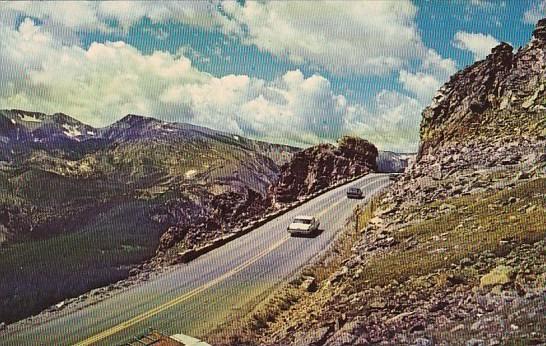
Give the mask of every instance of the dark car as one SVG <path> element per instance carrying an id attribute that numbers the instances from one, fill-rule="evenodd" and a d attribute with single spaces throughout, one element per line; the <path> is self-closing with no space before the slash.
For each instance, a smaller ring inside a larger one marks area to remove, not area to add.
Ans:
<path id="1" fill-rule="evenodd" d="M 350 198 L 360 199 L 364 197 L 362 190 L 360 188 L 352 187 L 347 190 L 347 197 Z"/>

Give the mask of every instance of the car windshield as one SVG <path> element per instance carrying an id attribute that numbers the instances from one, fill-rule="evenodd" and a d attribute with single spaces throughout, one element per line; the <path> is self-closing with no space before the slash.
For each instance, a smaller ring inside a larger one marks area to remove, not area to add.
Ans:
<path id="1" fill-rule="evenodd" d="M 311 224 L 312 222 L 312 220 L 310 219 L 296 219 L 292 222 L 294 223 L 307 224 Z"/>
<path id="2" fill-rule="evenodd" d="M 349 191 L 352 192 L 358 192 L 361 191 L 357 188 L 350 188 Z"/>

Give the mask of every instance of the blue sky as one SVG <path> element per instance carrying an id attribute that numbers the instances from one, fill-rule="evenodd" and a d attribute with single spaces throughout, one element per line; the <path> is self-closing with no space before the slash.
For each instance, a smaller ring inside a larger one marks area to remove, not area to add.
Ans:
<path id="1" fill-rule="evenodd" d="M 172 121 L 190 122 L 258 139 L 304 146 L 335 139 L 344 134 L 361 135 L 383 149 L 409 152 L 417 149 L 420 114 L 438 88 L 456 71 L 486 56 L 492 47 L 502 41 L 510 42 L 516 49 L 529 41 L 534 23 L 543 16 L 546 5 L 543 0 L 467 1 L 398 0 L 378 1 L 342 2 L 218 2 L 214 1 L 186 2 L 0 2 L 0 107 L 25 109 L 47 112 L 64 112 L 95 126 L 105 126 L 129 113 L 144 114 Z"/>

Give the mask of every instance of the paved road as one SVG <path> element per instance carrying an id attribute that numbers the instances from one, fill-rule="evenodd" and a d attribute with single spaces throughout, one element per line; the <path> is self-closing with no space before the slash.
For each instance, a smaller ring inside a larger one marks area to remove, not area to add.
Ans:
<path id="1" fill-rule="evenodd" d="M 364 200 L 350 200 L 344 197 L 346 189 L 351 186 L 362 187 L 368 199 L 389 184 L 388 175 L 374 174 L 364 177 L 350 184 L 328 192 L 271 221 L 246 235 L 187 264 L 179 265 L 151 280 L 122 291 L 103 301 L 82 310 L 53 316 L 46 321 L 32 326 L 15 326 L 0 336 L 0 345 L 109 345 L 122 343 L 152 327 L 170 334 L 181 333 L 206 338 L 207 331 L 232 318 L 258 300 L 324 249 L 343 226 L 357 204 Z M 299 214 L 313 214 L 320 218 L 322 232 L 317 238 L 290 238 L 286 231 L 286 227 L 292 218 Z"/>

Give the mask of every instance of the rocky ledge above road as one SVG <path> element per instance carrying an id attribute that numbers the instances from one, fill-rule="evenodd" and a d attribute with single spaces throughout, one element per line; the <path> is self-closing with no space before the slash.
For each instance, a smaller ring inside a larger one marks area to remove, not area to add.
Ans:
<path id="1" fill-rule="evenodd" d="M 271 196 L 274 204 L 294 201 L 301 197 L 308 195 L 332 185 L 342 179 L 354 177 L 365 174 L 378 168 L 376 162 L 378 151 L 374 145 L 363 139 L 356 137 L 345 136 L 338 141 L 337 146 L 330 144 L 322 144 L 311 147 L 295 154 L 292 160 L 281 167 L 281 175 L 278 181 L 271 189 Z"/>
<path id="2" fill-rule="evenodd" d="M 421 126 L 421 146 L 418 159 L 430 154 L 434 155 L 445 146 L 470 141 L 479 141 L 502 148 L 504 143 L 503 138 L 523 137 L 532 140 L 544 140 L 546 136 L 546 67 L 546 20 L 540 20 L 537 25 L 531 41 L 524 47 L 513 53 L 513 47 L 506 43 L 502 43 L 493 49 L 490 55 L 452 76 L 448 82 L 442 86 L 434 98 L 432 104 L 424 110 Z"/>

